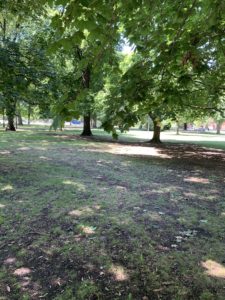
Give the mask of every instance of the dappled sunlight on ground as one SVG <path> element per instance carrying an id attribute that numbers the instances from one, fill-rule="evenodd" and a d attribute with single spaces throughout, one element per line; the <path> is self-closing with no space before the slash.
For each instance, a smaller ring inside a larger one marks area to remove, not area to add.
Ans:
<path id="1" fill-rule="evenodd" d="M 208 179 L 199 177 L 188 177 L 184 178 L 185 183 L 186 182 L 197 183 L 208 184 L 210 183 Z"/>
<path id="2" fill-rule="evenodd" d="M 33 149 L 29 147 L 21 147 L 16 150 L 23 151 L 28 151 Z"/>
<path id="3" fill-rule="evenodd" d="M 141 194 L 139 195 L 149 195 L 162 194 L 167 193 L 176 192 L 178 188 L 176 186 L 164 187 L 163 187 L 159 185 L 157 189 L 157 184 L 156 184 L 150 189 L 145 189 L 139 193 Z"/>
<path id="4" fill-rule="evenodd" d="M 86 206 L 84 207 L 83 207 L 79 209 L 74 210 L 69 212 L 69 215 L 74 216 L 79 216 L 77 217 L 84 215 L 89 215 L 94 213 L 94 210 L 91 208 L 87 206 Z"/>
<path id="5" fill-rule="evenodd" d="M 4 151 L 0 151 L 0 155 L 7 155 L 11 154 L 11 152 L 6 150 L 2 150 Z M 2 141 L 1 140 L 1 142 L 2 142 Z"/>
<path id="6" fill-rule="evenodd" d="M 126 192 L 127 191 L 127 187 L 122 186 L 118 185 L 117 184 L 116 189 L 121 192 Z"/>
<path id="7" fill-rule="evenodd" d="M 77 188 L 77 190 L 81 191 L 85 191 L 86 189 L 85 185 L 81 183 L 69 180 L 65 180 L 64 179 L 63 184 L 67 185 L 71 185 Z"/>
<path id="8" fill-rule="evenodd" d="M 71 210 L 69 213 L 70 216 L 77 217 L 84 216 L 88 215 L 88 216 L 93 214 L 97 211 L 101 209 L 101 206 L 96 204 L 97 205 L 90 206 L 92 207 L 88 206 L 84 206 L 78 209 Z"/>
<path id="9" fill-rule="evenodd" d="M 16 258 L 14 257 L 8 257 L 8 258 L 4 260 L 4 264 L 7 265 L 11 265 L 16 263 Z"/>
<path id="10" fill-rule="evenodd" d="M 128 273 L 123 266 L 118 265 L 114 265 L 114 263 L 109 270 L 109 273 L 111 273 L 116 281 L 125 281 L 129 279 L 129 277 Z"/>
<path id="11" fill-rule="evenodd" d="M 9 184 L 7 185 L 2 188 L 1 187 L 1 191 L 8 191 L 13 190 L 13 186 Z"/>
<path id="12" fill-rule="evenodd" d="M 49 150 L 45 147 L 35 147 L 36 150 L 42 151 L 46 151 Z"/>
<path id="13" fill-rule="evenodd" d="M 40 136 L 35 134 L 20 144 L 9 135 L 8 149 L 13 155 L 0 155 L 1 162 L 0 205 L 0 298 L 11 299 L 85 299 L 143 299 L 207 299 L 225 299 L 224 281 L 225 277 L 224 248 L 225 225 L 224 186 L 224 164 L 220 159 L 225 153 L 213 151 L 190 145 L 166 144 L 159 145 L 135 142 L 95 141 L 94 137 L 89 140 L 74 136 L 63 133 L 64 139 L 43 131 Z M 17 147 L 30 147 L 31 151 L 17 151 Z M 206 253 L 220 263 L 206 260 Z M 49 138 L 49 147 L 41 144 L 44 138 L 44 144 Z M 9 185 L 13 190 L 1 190 Z"/>
<path id="14" fill-rule="evenodd" d="M 196 193 L 190 192 L 184 192 L 184 196 L 189 197 L 197 197 L 198 195 Z"/>
<path id="15" fill-rule="evenodd" d="M 200 199 L 204 201 L 213 202 L 218 200 L 218 195 L 219 191 L 213 190 L 212 188 L 212 190 L 210 189 L 208 193 L 193 193 L 192 191 L 188 191 L 183 193 L 184 196 L 187 197 L 186 200 L 196 199 Z"/>
<path id="16" fill-rule="evenodd" d="M 53 160 L 51 158 L 43 156 L 38 157 L 43 160 L 48 161 Z"/>
<path id="17" fill-rule="evenodd" d="M 220 156 L 221 154 L 222 153 L 218 150 L 214 150 L 216 151 L 205 151 L 204 154 L 212 156 Z"/>
<path id="18" fill-rule="evenodd" d="M 17 128 L 17 132 L 26 132 L 26 134 L 30 134 L 32 133 L 28 132 L 28 130 L 32 130 L 33 128 L 32 127 L 30 128 L 24 127 L 26 128 L 19 127 L 21 128 Z"/>
<path id="19" fill-rule="evenodd" d="M 93 227 L 92 226 L 80 225 L 79 227 L 82 232 L 83 233 L 87 235 L 89 235 L 94 234 L 96 229 Z"/>
<path id="20" fill-rule="evenodd" d="M 202 198 L 202 196 L 198 198 L 206 200 L 207 201 L 213 201 L 211 202 L 219 200 L 218 199 L 218 195 L 212 195 L 206 194 L 208 195 L 204 195 Z"/>
<path id="21" fill-rule="evenodd" d="M 105 143 L 101 145 L 101 148 L 93 147 L 95 148 L 88 148 L 82 151 L 100 152 L 98 151 L 102 152 L 119 155 L 138 156 L 144 156 L 148 157 L 149 156 L 153 156 L 163 158 L 171 158 L 171 156 L 163 153 L 162 152 L 161 150 L 154 147 L 135 146 L 133 145 L 122 145 L 114 143 L 110 144 Z"/>
<path id="22" fill-rule="evenodd" d="M 31 269 L 25 267 L 21 267 L 21 268 L 16 269 L 13 274 L 18 276 L 21 277 L 25 276 L 31 273 L 32 272 Z"/>
<path id="23" fill-rule="evenodd" d="M 225 279 L 225 267 L 219 263 L 218 263 L 215 261 L 211 260 L 207 260 L 207 261 L 201 263 L 202 267 L 206 269 L 205 273 L 210 276 L 218 278 L 222 278 Z"/>
<path id="24" fill-rule="evenodd" d="M 68 139 L 68 135 L 58 134 L 54 134 L 54 137 L 61 139 Z"/>

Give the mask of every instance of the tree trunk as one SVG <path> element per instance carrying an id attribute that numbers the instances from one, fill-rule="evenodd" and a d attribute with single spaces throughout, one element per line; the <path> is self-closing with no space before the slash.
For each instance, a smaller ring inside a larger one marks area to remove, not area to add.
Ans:
<path id="1" fill-rule="evenodd" d="M 30 125 L 31 109 L 30 104 L 28 107 L 28 125 Z"/>
<path id="2" fill-rule="evenodd" d="M 94 117 L 92 119 L 92 128 L 97 128 L 97 119 L 98 118 Z"/>
<path id="3" fill-rule="evenodd" d="M 186 132 L 187 128 L 187 123 L 184 123 L 184 129 Z"/>
<path id="4" fill-rule="evenodd" d="M 83 130 L 81 134 L 81 136 L 92 136 L 91 127 L 91 118 L 89 113 L 87 116 L 86 114 L 83 118 Z"/>
<path id="5" fill-rule="evenodd" d="M 177 127 L 176 134 L 179 135 L 180 134 L 179 129 L 179 122 L 177 121 L 176 123 Z"/>
<path id="6" fill-rule="evenodd" d="M 16 108 L 17 114 L 16 112 L 17 118 L 17 125 L 19 126 L 23 126 L 23 122 L 21 112 L 21 108 L 19 100 L 17 103 L 17 110 Z"/>
<path id="7" fill-rule="evenodd" d="M 3 109 L 3 128 L 5 128 L 5 109 Z"/>
<path id="8" fill-rule="evenodd" d="M 154 130 L 153 137 L 150 141 L 150 142 L 155 143 L 161 143 L 160 136 L 161 131 L 161 127 L 160 122 L 156 119 L 153 120 Z"/>
<path id="9" fill-rule="evenodd" d="M 9 115 L 7 116 L 8 120 L 8 123 L 7 130 L 12 131 L 16 131 L 16 129 L 14 125 L 14 116 L 13 115 Z"/>
<path id="10" fill-rule="evenodd" d="M 223 121 L 218 121 L 216 125 L 217 132 L 215 133 L 220 134 L 221 133 L 221 129 Z"/>
<path id="11" fill-rule="evenodd" d="M 23 122 L 22 117 L 20 111 L 18 113 L 18 124 L 19 126 L 23 126 Z"/>
<path id="12" fill-rule="evenodd" d="M 91 127 L 91 116 L 90 111 L 86 113 L 85 112 L 83 119 L 83 132 L 82 130 L 81 136 L 92 136 Z M 83 72 L 82 77 L 83 85 L 84 89 L 89 89 L 90 85 L 90 68 L 88 65 L 87 67 Z"/>
<path id="13" fill-rule="evenodd" d="M 13 100 L 15 99 L 10 99 L 6 108 L 6 113 L 8 121 L 8 124 L 6 130 L 12 131 L 16 131 L 16 129 L 14 125 L 14 119 L 16 112 L 16 101 Z"/>

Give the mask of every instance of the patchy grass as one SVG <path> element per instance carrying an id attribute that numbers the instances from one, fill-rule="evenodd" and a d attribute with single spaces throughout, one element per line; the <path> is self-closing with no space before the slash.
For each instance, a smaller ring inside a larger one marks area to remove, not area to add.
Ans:
<path id="1" fill-rule="evenodd" d="M 225 224 L 224 179 L 225 155 L 224 151 L 203 149 L 197 146 L 186 145 L 166 144 L 156 147 L 138 143 L 123 143 L 112 143 L 109 139 L 100 141 L 104 136 L 94 139 L 81 139 L 71 131 L 56 133 L 49 132 L 42 127 L 26 128 L 14 133 L 0 131 L 0 299 L 52 299 L 56 300 L 135 299 L 183 299 L 225 299 L 225 268 L 224 251 Z"/>

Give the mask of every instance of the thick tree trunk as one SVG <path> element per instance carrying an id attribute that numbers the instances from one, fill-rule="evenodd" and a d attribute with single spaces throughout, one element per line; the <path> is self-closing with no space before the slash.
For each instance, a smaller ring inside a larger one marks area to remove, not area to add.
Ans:
<path id="1" fill-rule="evenodd" d="M 91 118 L 89 113 L 87 116 L 86 114 L 83 118 L 83 130 L 81 134 L 81 136 L 92 136 L 91 127 Z"/>
<path id="2" fill-rule="evenodd" d="M 8 123 L 7 130 L 12 131 L 16 131 L 16 129 L 14 125 L 14 116 L 13 115 L 9 115 L 7 116 L 8 120 Z"/>
<path id="3" fill-rule="evenodd" d="M 160 137 L 161 129 L 160 123 L 159 121 L 155 119 L 154 121 L 153 119 L 154 130 L 153 137 L 150 141 L 150 142 L 155 143 L 161 143 Z"/>
<path id="4" fill-rule="evenodd" d="M 16 131 L 16 129 L 14 123 L 14 119 L 16 112 L 16 101 L 15 101 L 12 99 L 10 99 L 8 104 L 6 108 L 6 113 L 8 121 L 8 124 L 6 130 L 12 131 Z"/>

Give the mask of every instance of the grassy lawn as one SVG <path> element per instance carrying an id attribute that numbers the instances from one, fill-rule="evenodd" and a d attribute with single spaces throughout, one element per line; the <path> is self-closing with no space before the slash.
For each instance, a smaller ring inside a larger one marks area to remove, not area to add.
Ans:
<path id="1" fill-rule="evenodd" d="M 163 133 L 163 140 L 169 142 L 158 147 L 128 142 L 148 139 L 147 133 L 132 131 L 121 138 L 125 143 L 111 143 L 110 139 L 98 141 L 106 135 L 96 129 L 98 139 L 80 139 L 76 131 L 49 132 L 42 127 L 26 128 L 14 133 L 0 131 L 0 299 L 19 300 L 37 299 L 72 300 L 95 300 L 100 299 L 143 300 L 166 299 L 176 300 L 197 299 L 204 300 L 225 299 L 225 171 L 225 154 L 224 150 L 202 149 L 201 145 L 225 150 L 225 138 L 203 134 L 199 135 L 189 134 L 176 138 L 175 134 Z"/>
<path id="2" fill-rule="evenodd" d="M 212 133 L 205 132 L 203 133 L 195 133 L 190 131 L 188 132 L 181 132 L 180 135 L 176 135 L 176 133 L 172 131 L 166 131 L 161 133 L 161 138 L 163 142 L 173 143 L 186 144 L 194 144 L 206 147 L 221 149 L 225 150 L 225 132 L 219 135 Z M 128 138 L 134 141 L 138 139 L 139 140 L 145 141 L 150 140 L 152 134 L 151 132 L 136 130 L 132 130 L 126 134 L 122 135 L 122 139 L 127 138 Z"/>

